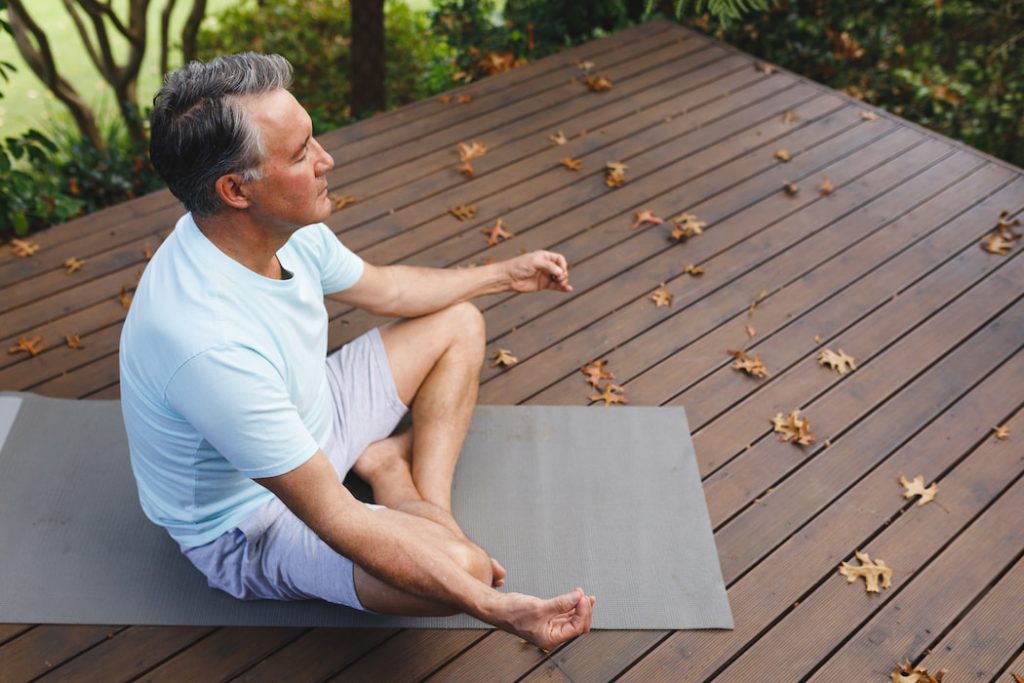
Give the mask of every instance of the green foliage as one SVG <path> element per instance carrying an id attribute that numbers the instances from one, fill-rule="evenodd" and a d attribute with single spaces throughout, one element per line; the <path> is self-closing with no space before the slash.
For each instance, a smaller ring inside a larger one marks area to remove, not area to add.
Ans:
<path id="1" fill-rule="evenodd" d="M 519 27 L 532 23 L 536 42 L 545 53 L 563 47 L 578 44 L 625 26 L 629 17 L 624 0 L 508 0 L 505 9 L 505 17 Z"/>
<path id="2" fill-rule="evenodd" d="M 748 52 L 861 99 L 1020 166 L 1024 162 L 1024 5 L 1019 0 L 890 2 L 878 0 L 855 3 L 830 3 L 823 0 L 787 0 L 739 25 L 712 27 L 707 16 L 685 19 L 684 23 L 712 34 Z"/>
<path id="3" fill-rule="evenodd" d="M 252 0 L 248 0 L 215 15 L 215 27 L 202 29 L 198 37 L 198 57 L 204 61 L 218 55 L 249 50 L 284 55 L 294 67 L 293 93 L 313 118 L 315 132 L 319 133 L 351 121 L 350 100 L 350 61 L 351 11 L 348 1 L 326 0 L 264 0 L 262 8 Z M 399 0 L 387 0 L 385 4 L 385 47 L 387 61 L 385 73 L 388 109 L 411 102 L 439 91 L 438 80 L 424 80 L 419 77 L 450 61 L 450 53 L 423 39 L 429 28 L 425 14 L 413 12 Z"/>
<path id="4" fill-rule="evenodd" d="M 655 0 L 645 0 L 645 14 L 650 15 L 658 4 L 662 13 L 681 19 L 686 15 L 691 16 L 701 16 L 705 11 L 715 18 L 718 23 L 724 26 L 728 26 L 754 11 L 763 11 L 768 9 L 768 3 L 764 0 L 695 0 L 691 13 L 690 0 L 675 0 L 659 3 Z"/>

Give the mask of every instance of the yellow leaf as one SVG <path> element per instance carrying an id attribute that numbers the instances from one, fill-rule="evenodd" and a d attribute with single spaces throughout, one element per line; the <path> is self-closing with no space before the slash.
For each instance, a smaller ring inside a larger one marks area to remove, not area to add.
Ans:
<path id="1" fill-rule="evenodd" d="M 510 367 L 518 363 L 518 359 L 514 356 L 513 356 L 509 350 L 500 348 L 496 350 L 495 354 L 492 358 L 493 361 L 490 367 L 495 367 L 499 365 L 506 367 Z"/>
<path id="2" fill-rule="evenodd" d="M 903 494 L 904 498 L 911 498 L 916 495 L 920 497 L 917 503 L 918 506 L 922 506 L 934 499 L 938 490 L 937 484 L 934 483 L 929 487 L 925 489 L 923 475 L 917 475 L 912 481 L 908 481 L 905 476 L 900 475 L 899 482 L 906 489 Z"/>
<path id="3" fill-rule="evenodd" d="M 889 588 L 891 584 L 892 569 L 886 566 L 885 561 L 878 559 L 872 561 L 867 553 L 856 552 L 855 555 L 861 566 L 854 566 L 845 562 L 840 565 L 840 574 L 847 577 L 848 583 L 853 583 L 859 578 L 864 578 L 867 592 L 880 592 L 880 588 Z"/>
<path id="4" fill-rule="evenodd" d="M 819 353 L 818 360 L 819 364 L 826 365 L 837 371 L 842 375 L 849 371 L 856 368 L 855 359 L 847 354 L 840 348 L 837 353 L 826 348 Z"/>

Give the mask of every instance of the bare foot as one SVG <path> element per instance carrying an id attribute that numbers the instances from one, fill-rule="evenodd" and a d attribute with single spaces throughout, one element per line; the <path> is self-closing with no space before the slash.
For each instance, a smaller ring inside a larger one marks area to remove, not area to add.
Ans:
<path id="1" fill-rule="evenodd" d="M 492 588 L 499 588 L 504 584 L 504 580 L 506 576 L 506 571 L 496 559 L 492 557 L 491 559 L 492 577 Z"/>

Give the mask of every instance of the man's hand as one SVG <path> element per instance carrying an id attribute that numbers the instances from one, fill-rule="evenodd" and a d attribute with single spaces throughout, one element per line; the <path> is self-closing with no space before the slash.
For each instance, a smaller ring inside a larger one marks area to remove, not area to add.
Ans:
<path id="1" fill-rule="evenodd" d="M 545 650 L 550 650 L 566 641 L 590 631 L 592 609 L 597 597 L 586 595 L 582 588 L 577 587 L 574 591 L 546 600 L 528 595 L 516 593 L 503 594 L 503 614 L 496 625 L 517 635 Z"/>
<path id="2" fill-rule="evenodd" d="M 513 290 L 519 292 L 533 292 L 545 289 L 553 289 L 559 291 L 570 292 L 573 288 L 568 282 L 568 266 L 565 257 L 560 254 L 542 250 L 538 250 L 506 261 L 500 264 L 505 267 L 509 281 L 509 287 Z"/>

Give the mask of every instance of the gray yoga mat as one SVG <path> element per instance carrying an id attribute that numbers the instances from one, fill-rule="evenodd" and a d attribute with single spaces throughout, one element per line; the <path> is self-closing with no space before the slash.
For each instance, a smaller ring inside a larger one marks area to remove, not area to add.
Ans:
<path id="1" fill-rule="evenodd" d="M 454 513 L 467 533 L 502 562 L 509 572 L 504 589 L 550 597 L 579 586 L 598 597 L 592 627 L 610 629 L 732 628 L 732 622 L 684 411 L 680 408 L 527 406 L 478 406 L 454 481 Z M 0 395 L 0 623 L 170 624 L 459 628 L 483 626 L 472 617 L 414 618 L 371 615 L 322 602 L 241 601 L 210 588 L 163 530 L 146 520 L 139 505 L 118 401 L 71 401 L 8 393 Z"/>

